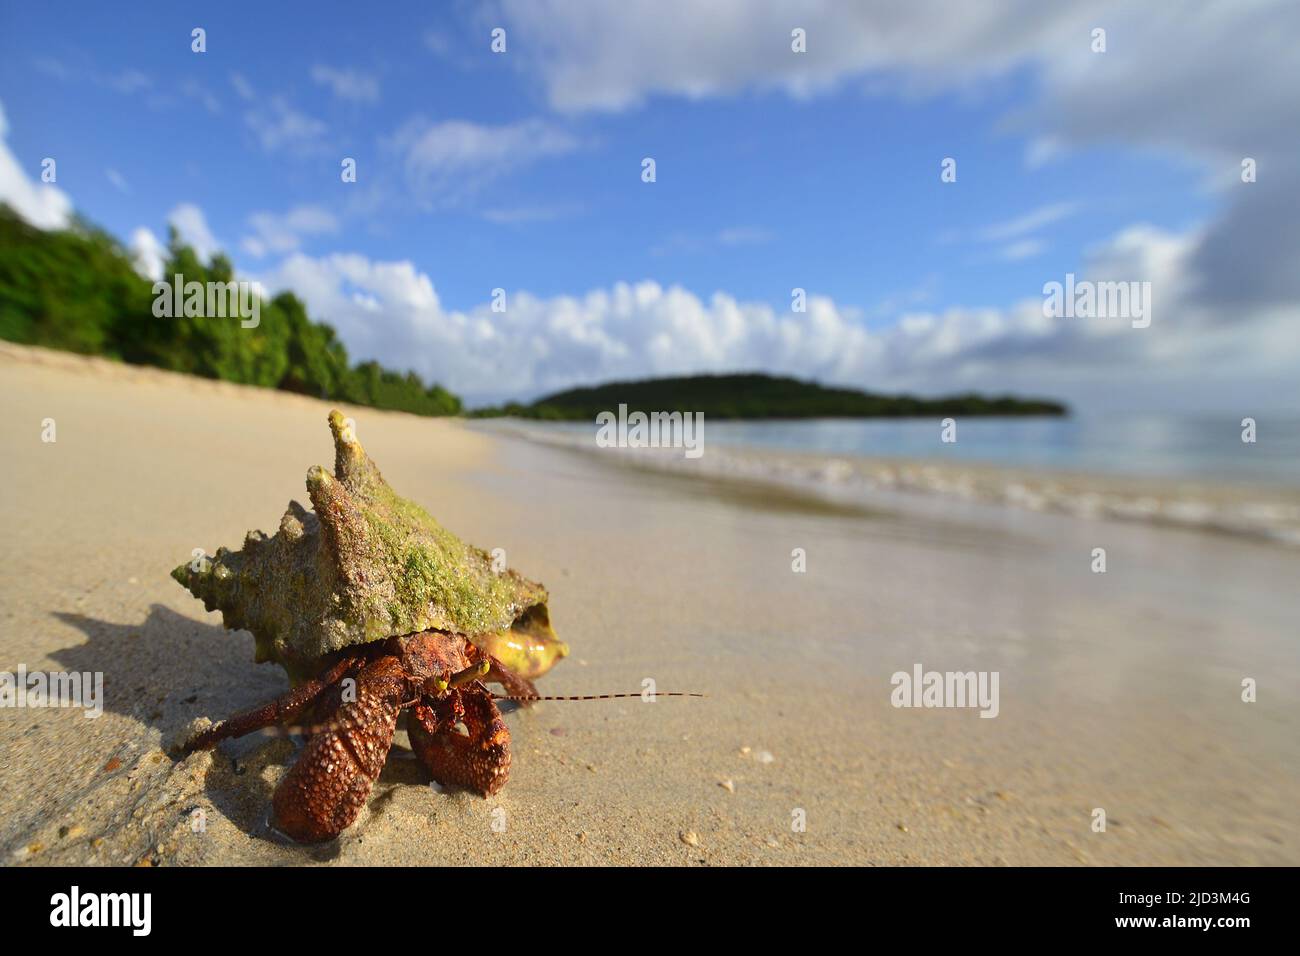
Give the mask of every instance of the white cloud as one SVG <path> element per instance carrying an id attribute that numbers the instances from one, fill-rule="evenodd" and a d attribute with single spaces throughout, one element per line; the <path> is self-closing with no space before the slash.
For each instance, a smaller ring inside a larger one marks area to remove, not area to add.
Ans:
<path id="1" fill-rule="evenodd" d="M 440 56 L 447 54 L 451 48 L 451 41 L 445 34 L 434 31 L 427 31 L 423 36 L 424 45 L 432 52 Z"/>
<path id="2" fill-rule="evenodd" d="M 53 229 L 67 227 L 72 217 L 72 203 L 68 195 L 54 185 L 39 181 L 39 172 L 35 172 L 35 178 L 31 178 L 7 146 L 8 123 L 2 102 L 0 105 L 0 200 L 8 204 L 29 223 L 41 229 Z"/>
<path id="3" fill-rule="evenodd" d="M 325 123 L 298 110 L 283 95 L 259 96 L 250 82 L 241 73 L 235 72 L 230 75 L 231 84 L 240 98 L 251 104 L 244 114 L 245 122 L 265 151 L 272 152 L 282 149 L 290 149 L 302 154 L 316 153 L 323 148 L 323 137 L 328 128 Z"/>
<path id="4" fill-rule="evenodd" d="M 167 249 L 152 231 L 145 227 L 138 227 L 131 235 L 127 248 L 131 252 L 136 270 L 142 275 L 156 281 L 162 278 L 163 270 L 167 255 Z"/>
<path id="5" fill-rule="evenodd" d="M 760 227 L 746 226 L 727 227 L 720 231 L 716 238 L 721 245 L 728 246 L 762 244 L 772 240 L 773 236 L 771 231 Z"/>
<path id="6" fill-rule="evenodd" d="M 737 93 L 747 88 L 778 89 L 800 98 L 840 86 L 849 80 L 897 70 L 897 82 L 911 92 L 927 92 L 1006 72 L 1026 59 L 1051 56 L 1038 46 L 1046 39 L 1056 41 L 1075 28 L 1086 52 L 1089 22 L 1103 10 L 1077 11 L 1064 5 L 1047 8 L 1033 0 L 1001 4 L 952 4 L 943 0 L 915 0 L 906 4 L 865 4 L 844 0 L 711 0 L 628 0 L 615 5 L 595 0 L 502 0 L 506 24 L 528 40 L 519 53 L 542 78 L 552 105 L 562 110 L 621 109 L 640 104 L 653 93 L 699 98 Z M 791 51 L 791 30 L 797 26 L 807 31 L 807 54 Z"/>
<path id="7" fill-rule="evenodd" d="M 373 76 L 351 68 L 340 69 L 318 64 L 311 69 L 311 77 L 316 83 L 329 87 L 337 98 L 361 103 L 376 102 L 379 98 L 379 84 L 377 79 Z"/>
<path id="8" fill-rule="evenodd" d="M 203 212 L 197 205 L 190 203 L 182 203 L 175 207 L 168 216 L 168 223 L 175 228 L 182 241 L 191 246 L 202 261 L 207 262 L 213 255 L 221 250 L 222 246 L 210 229 Z"/>
<path id="9" fill-rule="evenodd" d="M 578 204 L 539 204 L 487 209 L 482 214 L 484 219 L 495 224 L 506 225 L 553 221 L 574 215 L 582 210 Z"/>
<path id="10" fill-rule="evenodd" d="M 106 168 L 105 175 L 109 182 L 120 192 L 124 194 L 130 194 L 131 190 L 128 183 L 119 171 L 113 168 Z"/>
<path id="11" fill-rule="evenodd" d="M 240 73 L 236 72 L 231 74 L 230 79 L 232 86 L 239 97 L 247 101 L 251 101 L 255 99 L 256 95 L 251 83 Z"/>
<path id="12" fill-rule="evenodd" d="M 273 96 L 245 113 L 245 122 L 254 133 L 263 148 L 269 152 L 287 148 L 302 153 L 317 152 L 323 145 L 323 135 L 327 129 L 326 124 L 294 108 L 283 96 Z"/>
<path id="13" fill-rule="evenodd" d="M 1000 222 L 968 233 L 955 229 L 946 229 L 935 240 L 942 245 L 968 241 L 996 245 L 993 257 L 1006 262 L 1017 262 L 1036 257 L 1044 253 L 1049 247 L 1049 242 L 1039 236 L 1029 235 L 1073 215 L 1079 210 L 1080 204 L 1073 202 L 1058 202 L 1041 206 L 1012 219 Z"/>
<path id="14" fill-rule="evenodd" d="M 61 81 L 66 81 L 72 77 L 72 71 L 68 69 L 62 61 L 52 57 L 41 56 L 33 58 L 32 63 L 41 73 Z"/>
<path id="15" fill-rule="evenodd" d="M 1005 75 L 1024 66 L 1034 69 L 1045 94 L 1033 111 L 1042 129 L 1039 148 L 1064 141 L 1143 141 L 1151 145 L 1236 151 L 1269 125 L 1269 117 L 1298 116 L 1300 105 L 1287 91 L 1300 87 L 1300 61 L 1279 55 L 1275 36 L 1298 25 L 1300 10 L 1286 0 L 1263 0 L 1221 5 L 1192 17 L 1179 5 L 1136 5 L 1120 0 L 1101 0 L 1085 5 L 1016 0 L 993 4 L 954 4 L 949 0 L 913 0 L 905 4 L 866 4 L 850 0 L 645 0 L 501 0 L 505 23 L 528 41 L 518 47 L 519 55 L 542 81 L 553 106 L 564 110 L 625 109 L 657 94 L 699 98 L 734 94 L 749 89 L 776 89 L 799 98 L 854 83 L 871 90 L 923 94 L 968 88 L 972 81 Z M 1104 55 L 1091 52 L 1091 29 L 1106 26 L 1110 42 Z M 790 31 L 796 26 L 806 30 L 808 53 L 792 53 Z M 1279 143 L 1294 125 L 1271 130 L 1270 143 Z"/>
<path id="16" fill-rule="evenodd" d="M 203 85 L 192 80 L 188 80 L 179 88 L 183 96 L 196 100 L 213 115 L 219 115 L 221 111 L 220 101 L 214 94 Z"/>
<path id="17" fill-rule="evenodd" d="M 509 171 L 549 157 L 567 154 L 579 147 L 578 139 L 551 123 L 536 119 L 495 126 L 460 120 L 450 120 L 434 123 L 418 118 L 407 122 L 390 140 L 389 147 L 399 153 L 410 186 L 427 206 L 449 204 Z"/>
<path id="18" fill-rule="evenodd" d="M 948 0 L 916 0 L 895 4 L 870 4 L 847 0 L 647 0 L 501 0 L 502 17 L 512 36 L 527 38 L 511 52 L 541 82 L 553 107 L 568 111 L 629 109 L 658 94 L 696 99 L 771 89 L 799 98 L 854 84 L 865 93 L 922 96 L 948 91 L 978 97 L 983 81 L 1015 74 L 1030 77 L 1032 98 L 1002 125 L 1028 139 L 1026 164 L 1037 167 L 1075 148 L 1103 145 L 1155 152 L 1201 164 L 1226 207 L 1190 258 L 1204 297 L 1217 303 L 1226 322 L 1239 306 L 1277 307 L 1300 301 L 1300 175 L 1295 162 L 1300 124 L 1300 57 L 1288 55 L 1279 38 L 1300 30 L 1300 6 L 1286 0 L 1255 0 L 1206 6 L 1190 15 L 1184 5 L 1101 0 L 1085 5 L 1028 0 L 955 4 Z M 1271 174 L 1246 187 L 1232 174 L 1244 156 L 1256 158 Z M 808 53 L 792 53 L 789 33 L 796 26 L 806 30 Z M 1100 25 L 1108 31 L 1107 52 L 1091 52 L 1091 30 Z"/>
<path id="19" fill-rule="evenodd" d="M 1076 202 L 1062 202 L 1042 206 L 1014 219 L 995 224 L 980 231 L 979 237 L 984 240 L 994 242 L 1018 238 L 1073 215 L 1080 208 Z"/>
<path id="20" fill-rule="evenodd" d="M 999 257 L 1007 261 L 1019 261 L 1038 256 L 1045 252 L 1048 246 L 1045 240 L 1037 238 L 1026 238 L 1016 240 L 1005 245 L 999 251 Z"/>
<path id="21" fill-rule="evenodd" d="M 374 262 L 361 255 L 291 256 L 261 279 L 268 289 L 292 288 L 305 299 L 313 316 L 334 324 L 355 358 L 375 358 L 394 368 L 412 368 L 477 402 L 536 395 L 577 384 L 632 377 L 712 371 L 763 369 L 871 389 L 1019 391 L 1060 397 L 1080 403 L 1148 403 L 1170 407 L 1205 399 L 1207 374 L 1220 380 L 1219 400 L 1232 391 L 1267 396 L 1273 404 L 1300 397 L 1292 370 L 1300 356 L 1300 338 L 1283 334 L 1298 311 L 1246 316 L 1232 334 L 1207 319 L 1190 291 L 1186 269 L 1200 234 L 1174 235 L 1146 226 L 1133 226 L 1090 252 L 1086 274 L 1095 279 L 1151 280 L 1154 308 L 1151 328 L 1133 329 L 1128 319 L 1048 319 L 1037 296 L 1006 307 L 908 311 L 895 326 L 875 330 L 861 323 L 855 310 L 816 295 L 802 315 L 718 292 L 705 300 L 685 289 L 651 282 L 621 283 L 581 295 L 545 298 L 507 289 L 507 312 L 494 314 L 486 303 L 464 311 L 444 308 L 431 278 L 410 262 Z"/>
<path id="22" fill-rule="evenodd" d="M 145 74 L 138 70 L 128 69 L 115 74 L 103 77 L 102 82 L 117 92 L 127 95 L 151 88 L 153 84 L 151 79 Z"/>
<path id="23" fill-rule="evenodd" d="M 267 212 L 254 213 L 248 218 L 254 233 L 243 238 L 241 246 L 251 257 L 260 258 L 270 253 L 284 254 L 299 249 L 303 237 L 337 233 L 339 225 L 334 215 L 322 207 L 314 205 L 299 205 L 280 215 Z"/>
<path id="24" fill-rule="evenodd" d="M 675 233 L 650 248 L 651 255 L 659 256 L 677 254 L 696 254 L 721 247 L 726 248 L 755 245 L 770 242 L 775 236 L 769 229 L 753 226 L 733 226 L 721 229 L 714 233 L 705 235 L 682 233 Z"/>

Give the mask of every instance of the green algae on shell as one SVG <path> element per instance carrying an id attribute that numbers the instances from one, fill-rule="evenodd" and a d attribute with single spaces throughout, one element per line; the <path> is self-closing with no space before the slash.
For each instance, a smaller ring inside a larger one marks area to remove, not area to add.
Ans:
<path id="1" fill-rule="evenodd" d="M 249 531 L 241 551 L 220 548 L 213 559 L 200 558 L 176 568 L 171 574 L 210 610 L 220 609 L 226 628 L 249 630 L 256 639 L 256 660 L 281 663 L 295 683 L 317 672 L 321 657 L 347 647 L 398 635 L 433 629 L 462 634 L 521 676 L 537 677 L 568 652 L 550 626 L 545 588 L 509 569 L 497 573 L 488 552 L 461 541 L 418 505 L 394 493 L 359 443 L 349 422 L 336 409 L 328 415 L 335 446 L 335 474 L 317 465 L 308 471 L 306 483 L 314 514 L 291 500 L 274 536 Z"/>

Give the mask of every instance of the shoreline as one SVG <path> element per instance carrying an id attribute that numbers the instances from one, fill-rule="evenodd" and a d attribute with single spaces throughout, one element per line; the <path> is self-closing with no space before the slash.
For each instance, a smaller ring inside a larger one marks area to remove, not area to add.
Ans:
<path id="1" fill-rule="evenodd" d="M 536 425 L 521 419 L 469 420 L 470 429 L 605 457 L 628 467 L 698 477 L 766 484 L 851 505 L 926 510 L 925 496 L 961 507 L 1003 507 L 1066 515 L 1087 520 L 1104 519 L 1239 536 L 1300 549 L 1300 490 L 1264 484 L 1115 475 L 1106 473 L 1008 466 L 983 462 L 817 453 L 713 442 L 699 459 L 686 459 L 678 448 L 597 448 L 593 436 Z"/>
<path id="2" fill-rule="evenodd" d="M 615 460 L 627 467 L 771 488 L 844 506 L 871 509 L 885 507 L 930 513 L 937 509 L 970 512 L 978 521 L 980 509 L 1014 508 L 1092 520 L 1111 520 L 1240 537 L 1300 550 L 1300 488 L 1199 479 L 1167 479 L 1059 469 L 1014 467 L 979 461 L 946 461 L 930 458 L 832 454 L 713 443 L 700 459 L 687 460 L 675 449 L 596 448 L 592 438 L 515 418 L 479 419 L 451 416 L 438 418 L 322 400 L 295 393 L 198 377 L 159 368 L 0 340 L 0 360 L 145 385 L 169 386 L 310 407 L 333 404 L 361 414 L 408 416 L 418 421 L 451 422 L 471 433 L 507 436 Z"/>

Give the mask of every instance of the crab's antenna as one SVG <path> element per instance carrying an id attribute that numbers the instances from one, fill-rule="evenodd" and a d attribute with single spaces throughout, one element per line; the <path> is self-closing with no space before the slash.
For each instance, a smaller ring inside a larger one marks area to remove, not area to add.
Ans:
<path id="1" fill-rule="evenodd" d="M 529 695 L 500 695 L 488 692 L 488 696 L 493 700 L 521 702 L 552 701 L 583 701 L 628 698 L 687 697 L 704 698 L 705 694 L 693 692 L 656 692 L 652 694 L 639 692 L 573 696 Z M 296 734 L 317 734 L 340 729 L 345 724 L 337 720 L 331 720 L 323 723 L 312 725 L 272 725 L 260 729 L 260 733 L 267 736 L 286 737 Z M 400 705 L 403 709 L 418 702 L 418 698 Z"/>
<path id="2" fill-rule="evenodd" d="M 528 695 L 502 695 L 492 694 L 488 695 L 494 700 L 523 702 L 546 701 L 584 701 L 623 698 L 647 698 L 652 700 L 658 697 L 692 697 L 701 698 L 706 696 L 702 693 L 688 692 L 656 692 L 647 694 L 643 692 L 572 696 Z"/>

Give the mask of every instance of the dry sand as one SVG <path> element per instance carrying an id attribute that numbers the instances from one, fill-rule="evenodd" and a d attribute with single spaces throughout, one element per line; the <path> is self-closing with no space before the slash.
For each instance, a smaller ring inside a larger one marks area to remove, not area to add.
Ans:
<path id="1" fill-rule="evenodd" d="M 264 829 L 269 795 L 295 749 L 291 740 L 254 737 L 175 763 L 160 747 L 198 715 L 221 716 L 279 693 L 286 683 L 277 668 L 252 663 L 252 636 L 227 631 L 167 575 L 195 549 L 239 544 L 249 527 L 273 529 L 289 498 L 303 500 L 306 468 L 332 458 L 323 402 L 8 345 L 0 345 L 3 545 L 0 549 L 0 670 L 102 671 L 107 705 L 99 720 L 72 709 L 0 710 L 0 859 L 7 863 L 684 864 L 1300 864 L 1300 658 L 1295 641 L 1300 556 L 1292 549 L 1210 534 L 1004 509 L 996 521 L 850 508 L 755 487 L 636 470 L 596 457 L 485 434 L 462 424 L 352 408 L 360 436 L 395 488 L 426 505 L 447 526 L 551 587 L 553 621 L 574 652 L 541 682 L 551 694 L 637 690 L 652 677 L 660 690 L 699 690 L 707 699 L 544 704 L 508 715 L 515 753 L 510 784 L 493 800 L 432 789 L 400 736 L 361 822 L 329 847 L 279 845 Z M 893 709 L 889 675 L 918 663 L 936 670 L 998 670 L 1001 714 L 982 720 L 975 711 Z M 1090 550 L 1108 548 L 1108 573 L 1090 572 Z M 1258 702 L 1240 701 L 1242 678 L 1258 680 Z M 807 573 L 791 572 L 791 549 L 806 549 Z M 1093 807 L 1107 810 L 1107 832 L 1091 830 Z M 57 442 L 40 441 L 44 418 L 56 419 Z M 807 831 L 791 829 L 801 809 Z"/>

